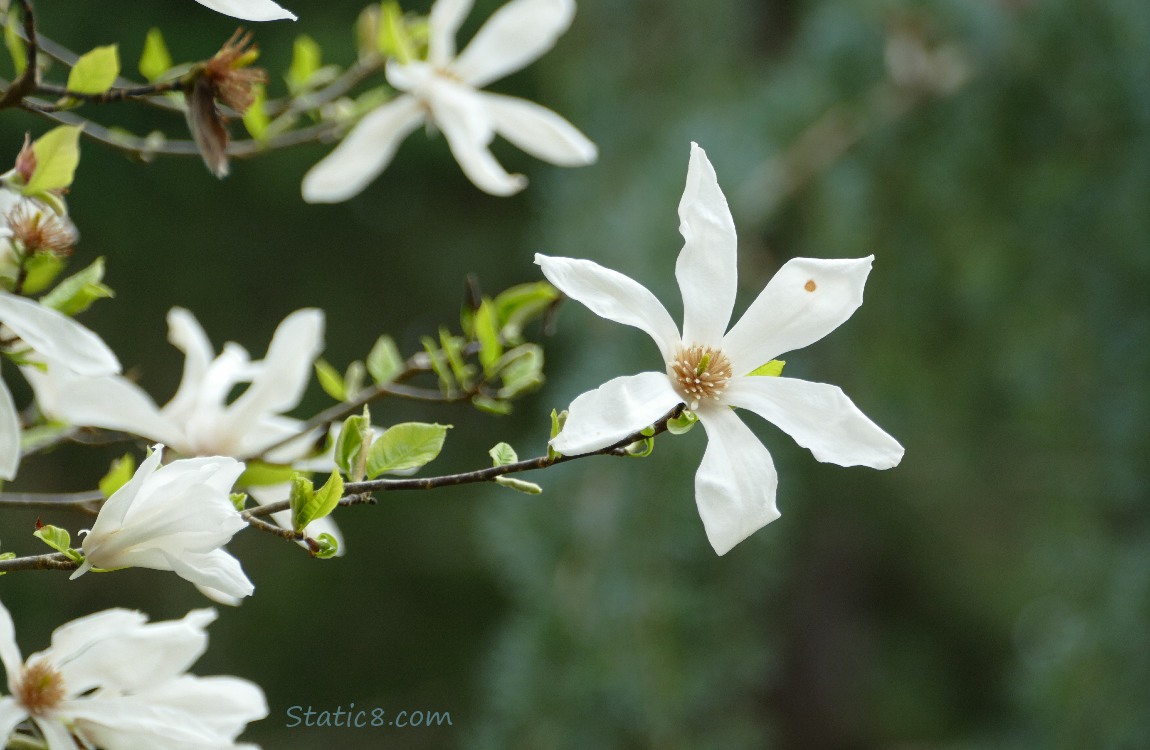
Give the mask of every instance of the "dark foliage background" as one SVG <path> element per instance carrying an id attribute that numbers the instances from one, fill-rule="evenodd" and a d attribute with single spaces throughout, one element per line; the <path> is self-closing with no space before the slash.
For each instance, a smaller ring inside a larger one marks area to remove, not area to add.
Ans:
<path id="1" fill-rule="evenodd" d="M 901 467 L 885 473 L 820 465 L 776 429 L 750 418 L 779 464 L 781 518 L 721 559 L 708 547 L 692 501 L 691 477 L 704 448 L 702 433 L 661 440 L 647 461 L 585 460 L 532 477 L 547 488 L 537 499 L 490 487 L 401 495 L 342 514 L 349 556 L 319 563 L 273 539 L 246 533 L 234 544 L 259 592 L 239 609 L 223 611 L 198 672 L 248 676 L 266 688 L 273 714 L 248 733 L 265 747 L 540 748 L 1136 748 L 1150 745 L 1150 516 L 1146 469 L 1150 363 L 1150 9 L 1140 0 L 642 0 L 585 0 L 568 35 L 539 64 L 493 87 L 553 106 L 601 146 L 598 165 L 562 171 L 499 145 L 499 158 L 532 178 L 530 189 L 511 200 L 484 196 L 463 178 L 441 139 L 414 134 L 381 180 L 346 205 L 306 206 L 298 197 L 299 178 L 327 149 L 316 145 L 239 164 L 219 183 L 197 161 L 160 160 L 146 167 L 88 143 L 70 203 L 83 234 L 78 264 L 103 254 L 118 298 L 84 315 L 162 403 L 175 390 L 181 358 L 166 342 L 163 315 L 173 303 L 193 309 L 217 344 L 236 339 L 261 356 L 277 322 L 300 305 L 328 311 L 327 358 L 340 365 L 364 355 L 378 334 L 390 331 L 410 352 L 421 335 L 455 319 L 468 271 L 492 291 L 538 277 L 534 251 L 589 257 L 644 281 L 675 310 L 676 208 L 692 139 L 709 151 L 740 228 L 741 310 L 788 257 L 877 257 L 863 308 L 826 341 L 787 356 L 789 375 L 836 383 L 908 448 Z M 549 410 L 613 376 L 652 366 L 656 352 L 640 333 L 601 321 L 572 303 L 548 346 L 550 382 L 505 419 L 388 403 L 373 410 L 380 423 L 418 417 L 455 423 L 439 471 L 483 466 L 490 445 L 507 439 L 525 456 L 543 449 Z M 109 605 L 139 607 L 161 619 L 205 602 L 172 575 L 137 571 L 70 581 L 49 572 L 4 576 L 0 593 L 16 618 L 25 653 L 45 645 L 52 626 Z M 42 32 L 77 49 L 118 41 L 128 64 L 137 59 L 147 27 L 161 25 L 178 60 L 207 56 L 236 26 L 188 0 L 143 3 L 38 0 Z M 356 3 L 293 0 L 301 21 L 255 28 L 274 81 L 287 63 L 294 34 L 314 35 L 335 63 L 348 64 Z M 285 711 L 294 705 L 328 708 L 451 711 L 453 726 L 434 729 L 287 729 Z M 90 488 L 117 450 L 63 450 L 27 461 L 14 488 Z M 6 514 L 0 526 L 4 550 L 38 551 L 29 534 L 35 514 Z M 7 160 L 43 121 L 5 111 L 0 132 Z M 90 114 L 148 129 L 130 106 Z M 499 3 L 480 2 L 465 36 Z M 329 404 L 314 387 L 300 414 Z M 84 517 L 44 518 L 77 530 Z"/>

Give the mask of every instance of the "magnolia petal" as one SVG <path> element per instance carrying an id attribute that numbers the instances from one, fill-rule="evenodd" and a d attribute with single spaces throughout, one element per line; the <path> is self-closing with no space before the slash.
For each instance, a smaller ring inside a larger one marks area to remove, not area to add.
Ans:
<path id="1" fill-rule="evenodd" d="M 245 435 L 264 415 L 288 411 L 298 404 L 310 380 L 314 362 L 323 348 L 324 316 L 320 309 L 306 308 L 294 312 L 284 319 L 277 328 L 260 369 L 250 386 L 227 410 L 226 415 L 216 429 L 226 435 Z"/>
<path id="2" fill-rule="evenodd" d="M 575 0 L 512 0 L 495 12 L 481 28 L 452 65 L 451 70 L 463 81 L 478 88 L 523 68 L 552 48 L 559 36 L 567 30 L 574 16 Z"/>
<path id="3" fill-rule="evenodd" d="M 491 118 L 480 95 L 466 87 L 443 81 L 436 81 L 428 90 L 435 121 L 447 140 L 454 157 L 467 177 L 480 189 L 492 195 L 507 196 L 521 191 L 528 183 L 522 174 L 510 174 L 499 164 L 488 148 L 494 136 Z"/>
<path id="4" fill-rule="evenodd" d="M 436 0 L 431 9 L 428 22 L 428 62 L 436 68 L 445 68 L 455 56 L 456 51 L 455 40 L 460 27 L 472 8 L 474 0 Z"/>
<path id="5" fill-rule="evenodd" d="M 890 469 L 900 462 L 904 452 L 903 447 L 862 413 L 838 386 L 781 377 L 747 377 L 732 379 L 724 398 L 730 404 L 753 411 L 774 424 L 788 434 L 800 445 L 809 449 L 818 460 L 844 466 L 866 466 L 877 469 Z"/>
<path id="6" fill-rule="evenodd" d="M 223 14 L 248 21 L 265 21 L 285 19 L 296 20 L 297 16 L 270 0 L 195 0 L 202 5 Z"/>
<path id="7" fill-rule="evenodd" d="M 250 596 L 254 591 L 254 586 L 243 571 L 240 562 L 221 548 L 205 553 L 198 553 L 184 550 L 180 555 L 164 553 L 172 571 L 181 577 L 196 584 L 219 590 L 225 594 L 240 598 Z"/>
<path id="8" fill-rule="evenodd" d="M 732 410 L 719 406 L 697 411 L 708 437 L 708 445 L 695 478 L 696 503 L 709 540 L 718 555 L 723 555 L 757 530 L 779 517 L 775 502 L 778 477 L 771 456 L 760 441 Z"/>
<path id="9" fill-rule="evenodd" d="M 496 132 L 522 150 L 538 158 L 560 166 L 582 166 L 596 162 L 599 150 L 587 137 L 566 120 L 551 110 L 524 99 L 488 93 L 482 93 L 482 100 Z"/>
<path id="10" fill-rule="evenodd" d="M 0 662 L 5 670 L 10 688 L 23 667 L 23 661 L 21 653 L 15 639 L 15 628 L 9 612 L 5 606 L 0 601 Z M 7 737 L 2 732 L 0 738 Z"/>
<path id="11" fill-rule="evenodd" d="M 21 457 L 21 432 L 19 416 L 11 394 L 6 385 L 0 380 L 0 479 L 9 480 L 13 479 L 17 472 Z"/>
<path id="12" fill-rule="evenodd" d="M 583 393 L 572 402 L 566 422 L 561 432 L 551 442 L 551 446 L 560 453 L 567 455 L 577 455 L 606 448 L 658 421 L 682 402 L 682 398 L 674 389 L 665 372 L 644 372 L 635 375 L 618 377 L 593 390 Z"/>
<path id="13" fill-rule="evenodd" d="M 0 320 L 10 328 L 33 349 L 49 360 L 62 363 L 79 373 L 89 375 L 101 375 L 119 372 L 120 364 L 115 355 L 95 333 L 57 311 L 30 300 L 0 291 Z"/>
<path id="14" fill-rule="evenodd" d="M 80 750 L 71 733 L 60 721 L 52 718 L 36 716 L 32 718 L 47 744 L 49 750 Z"/>
<path id="15" fill-rule="evenodd" d="M 392 159 L 400 143 L 423 121 L 424 113 L 422 106 L 414 97 L 402 95 L 367 114 L 331 153 L 315 165 L 304 177 L 301 188 L 304 200 L 310 203 L 333 203 L 345 201 L 358 194 L 385 169 Z"/>
<path id="16" fill-rule="evenodd" d="M 114 634 L 89 633 L 87 638 L 68 636 L 72 647 L 66 650 L 59 648 L 57 634 L 53 635 L 53 649 L 58 667 L 71 694 L 78 695 L 100 686 L 133 692 L 169 681 L 185 672 L 207 650 L 206 626 L 217 617 L 213 609 L 192 610 L 181 620 L 151 623 L 126 621 L 132 613 L 125 610 L 108 610 L 116 615 L 100 625 L 122 622 L 122 629 Z M 75 648 L 80 642 L 89 648 Z"/>
<path id="17" fill-rule="evenodd" d="M 247 723 L 264 718 L 268 713 L 266 698 L 262 690 L 252 682 L 231 676 L 217 676 L 199 677 L 191 675 L 184 675 L 148 690 L 144 698 L 153 706 L 165 705 L 193 717 L 205 728 L 218 735 L 233 740 L 243 729 Z"/>
<path id="18" fill-rule="evenodd" d="M 737 243 L 735 227 L 726 199 L 718 184 L 716 174 L 703 149 L 692 142 L 686 186 L 679 205 L 680 232 L 685 242 L 676 262 L 676 277 L 684 300 L 683 340 L 688 343 L 716 347 L 720 345 L 729 322 L 737 291 Z"/>
<path id="19" fill-rule="evenodd" d="M 208 370 L 215 356 L 215 352 L 205 331 L 191 312 L 183 308 L 173 307 L 167 316 L 169 342 L 185 354 L 183 373 L 176 393 L 164 408 L 167 412 L 175 414 L 190 414 L 196 407 L 196 402 Z"/>
<path id="20" fill-rule="evenodd" d="M 664 307 L 648 289 L 627 276 L 587 260 L 535 254 L 535 260 L 548 280 L 567 296 L 583 304 L 600 317 L 637 328 L 649 334 L 657 345 L 665 361 L 669 361 L 680 342 L 677 327 Z"/>
<path id="21" fill-rule="evenodd" d="M 162 704 L 153 704 L 145 695 L 102 692 L 86 698 L 67 701 L 59 707 L 59 713 L 73 719 L 76 734 L 92 747 L 141 750 L 163 748 L 167 750 L 231 750 L 231 742 L 185 711 Z"/>
<path id="22" fill-rule="evenodd" d="M 87 556 L 98 538 L 94 535 L 106 526 L 112 528 L 121 527 L 128 512 L 150 478 L 155 472 L 161 461 L 164 448 L 163 444 L 157 444 L 136 470 L 131 479 L 112 494 L 102 506 L 90 532 L 85 536 L 82 548 Z"/>
<path id="23" fill-rule="evenodd" d="M 789 261 L 779 270 L 723 340 L 723 351 L 729 356 L 735 375 L 743 375 L 787 352 L 802 348 L 821 339 L 847 320 L 862 303 L 864 285 L 872 266 L 873 256 L 857 259 L 828 259 L 796 258 Z"/>
<path id="24" fill-rule="evenodd" d="M 27 711 L 10 696 L 2 696 L 0 700 L 0 739 L 7 740 L 15 728 L 28 717 Z M 19 674 L 19 671 L 13 672 L 11 667 L 7 672 L 11 680 L 13 674 Z M 16 664 L 15 669 L 19 669 L 23 665 Z"/>
<path id="25" fill-rule="evenodd" d="M 48 374 L 31 367 L 22 368 L 26 378 L 31 385 L 42 410 L 53 418 L 74 425 L 124 431 L 147 439 L 177 445 L 181 443 L 182 430 L 180 425 L 165 416 L 146 392 L 134 383 L 118 375 L 96 376 L 79 376 L 51 363 Z"/>

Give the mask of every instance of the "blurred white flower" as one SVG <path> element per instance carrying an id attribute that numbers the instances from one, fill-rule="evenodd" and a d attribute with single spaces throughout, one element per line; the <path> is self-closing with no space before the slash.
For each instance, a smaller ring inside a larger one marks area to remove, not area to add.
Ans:
<path id="1" fill-rule="evenodd" d="M 241 462 L 225 457 L 204 457 L 178 460 L 160 467 L 163 445 L 156 445 L 152 453 L 139 467 L 132 478 L 103 504 L 91 529 L 83 538 L 84 563 L 70 577 L 75 578 L 94 568 L 140 567 L 171 571 L 200 587 L 221 592 L 227 597 L 243 597 L 252 594 L 254 587 L 243 571 L 238 560 L 221 548 L 246 524 L 230 500 L 230 490 L 245 467 Z"/>
<path id="2" fill-rule="evenodd" d="M 50 647 L 23 660 L 15 638 L 13 622 L 7 609 L 0 602 L 0 654 L 11 695 L 0 697 L 0 746 L 6 745 L 14 730 L 28 718 L 36 725 L 51 750 L 77 750 L 77 738 L 84 747 L 98 747 L 108 750 L 134 750 L 138 748 L 170 748 L 212 750 L 255 746 L 234 742 L 248 723 L 265 717 L 269 711 L 263 691 L 251 682 L 230 676 L 196 677 L 185 672 L 207 650 L 205 627 L 217 617 L 213 610 L 193 610 L 180 620 L 149 623 L 142 613 L 114 608 L 75 620 L 55 630 Z"/>
<path id="3" fill-rule="evenodd" d="M 57 311 L 30 300 L 0 290 L 0 331 L 5 332 L 4 337 L 14 334 L 21 343 L 8 349 L 25 354 L 24 346 L 52 363 L 55 370 L 88 376 L 103 376 L 118 372 L 121 366 L 114 354 L 100 338 L 90 330 Z M 0 479 L 12 479 L 15 475 L 20 461 L 20 421 L 11 393 L 0 380 Z M 26 372 L 35 368 L 27 367 Z"/>
<path id="4" fill-rule="evenodd" d="M 730 408 L 747 408 L 777 425 L 824 462 L 884 469 L 899 464 L 904 448 L 865 416 L 836 386 L 782 377 L 750 376 L 753 371 L 784 353 L 811 344 L 837 328 L 861 305 L 863 288 L 874 257 L 840 260 L 797 258 L 785 263 L 738 322 L 727 332 L 737 288 L 735 228 L 727 204 L 705 152 L 693 143 L 686 187 L 679 206 L 680 230 L 685 242 L 675 268 L 685 307 L 682 336 L 664 306 L 642 284 L 589 261 L 536 255 L 536 260 L 551 283 L 602 317 L 641 329 L 657 342 L 666 370 L 617 378 L 574 399 L 564 429 L 551 441 L 555 451 L 575 455 L 605 448 L 650 425 L 682 403 L 697 414 L 710 439 L 695 480 L 696 503 L 710 541 L 720 555 L 780 515 L 775 504 L 777 474 L 767 450 Z"/>
<path id="5" fill-rule="evenodd" d="M 547 108 L 523 99 L 479 91 L 482 87 L 530 64 L 551 48 L 570 24 L 575 10 L 574 0 L 513 0 L 502 7 L 484 24 L 464 50 L 456 56 L 454 37 L 472 6 L 472 0 L 437 0 L 430 11 L 428 59 L 406 62 L 390 59 L 385 69 L 388 82 L 403 93 L 364 117 L 333 152 L 311 169 L 301 184 L 304 199 L 309 202 L 339 202 L 353 197 L 385 169 L 403 139 L 426 120 L 442 130 L 454 156 L 469 179 L 483 191 L 504 197 L 525 188 L 526 177 L 507 173 L 488 150 L 496 133 L 537 158 L 562 166 L 581 166 L 595 162 L 598 148 L 566 120 Z"/>
<path id="6" fill-rule="evenodd" d="M 296 20 L 297 16 L 270 0 L 195 0 L 202 5 L 223 14 L 244 20 L 255 21 L 266 21 L 284 19 Z"/>
<path id="7" fill-rule="evenodd" d="M 164 444 L 183 456 L 223 455 L 243 460 L 258 456 L 269 462 L 327 471 L 335 467 L 329 459 L 303 462 L 313 451 L 314 436 L 306 434 L 273 450 L 266 449 L 300 433 L 302 422 L 281 415 L 297 406 L 311 377 L 314 361 L 323 348 L 324 316 L 320 309 L 300 309 L 279 324 L 263 360 L 252 362 L 246 350 L 230 341 L 217 356 L 203 328 L 189 311 L 175 307 L 168 313 L 169 341 L 185 354 L 183 377 L 174 397 L 161 408 L 135 383 L 121 376 L 88 377 L 50 366 L 47 373 L 24 367 L 41 409 L 47 416 L 69 424 L 125 431 Z M 288 499 L 288 484 L 277 484 L 246 488 L 257 502 L 266 503 Z M 323 518 L 309 527 L 312 534 L 330 533 L 342 547 L 342 538 L 332 518 Z M 243 384 L 251 384 L 235 401 L 227 402 L 233 388 Z M 290 513 L 274 514 L 275 521 L 290 528 Z"/>

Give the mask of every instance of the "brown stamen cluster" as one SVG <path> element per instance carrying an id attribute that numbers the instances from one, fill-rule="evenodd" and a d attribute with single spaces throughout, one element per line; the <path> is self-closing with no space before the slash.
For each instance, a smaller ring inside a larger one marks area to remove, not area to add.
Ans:
<path id="1" fill-rule="evenodd" d="M 224 45 L 205 65 L 204 75 L 212 84 L 215 96 L 218 100 L 242 114 L 251 106 L 255 98 L 254 85 L 267 83 L 268 77 L 265 69 L 245 66 L 256 56 L 258 49 L 253 43 L 251 31 L 245 33 L 242 29 L 238 29 Z"/>
<path id="2" fill-rule="evenodd" d="M 32 715 L 42 715 L 54 708 L 62 701 L 65 695 L 65 688 L 61 674 L 46 661 L 41 660 L 29 664 L 24 668 L 16 685 L 15 696 L 27 712 Z"/>
<path id="3" fill-rule="evenodd" d="M 699 345 L 680 348 L 670 364 L 670 370 L 677 390 L 684 398 L 689 408 L 696 410 L 703 399 L 717 399 L 723 392 L 732 375 L 732 368 L 728 358 L 721 350 Z"/>
<path id="4" fill-rule="evenodd" d="M 11 240 L 19 244 L 25 253 L 49 252 L 62 256 L 70 255 L 78 238 L 77 232 L 70 222 L 59 217 L 49 210 L 38 210 L 25 203 L 16 206 L 4 218 L 12 234 Z"/>

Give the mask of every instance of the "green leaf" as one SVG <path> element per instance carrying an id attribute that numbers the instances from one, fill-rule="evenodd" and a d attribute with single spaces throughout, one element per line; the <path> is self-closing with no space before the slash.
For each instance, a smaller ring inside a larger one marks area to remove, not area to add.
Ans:
<path id="1" fill-rule="evenodd" d="M 403 359 L 394 340 L 389 336 L 384 335 L 379 337 L 367 357 L 366 366 L 374 381 L 378 384 L 389 383 L 403 368 Z"/>
<path id="2" fill-rule="evenodd" d="M 64 259 L 52 252 L 41 252 L 28 257 L 24 261 L 25 278 L 23 288 L 25 294 L 33 295 L 38 293 L 49 286 L 64 268 L 66 264 Z"/>
<path id="3" fill-rule="evenodd" d="M 552 409 L 550 416 L 551 422 L 551 430 L 549 440 L 553 440 L 561 431 L 564 425 L 568 415 L 567 409 L 557 413 L 556 409 Z M 550 442 L 548 443 L 547 453 L 549 460 L 554 460 L 562 455 L 551 447 Z"/>
<path id="4" fill-rule="evenodd" d="M 350 417 L 344 422 L 335 444 L 334 455 L 337 466 L 354 481 L 361 481 L 366 473 L 366 463 L 372 437 L 369 412 L 365 405 L 363 414 Z"/>
<path id="5" fill-rule="evenodd" d="M 36 160 L 36 166 L 28 182 L 21 191 L 25 196 L 65 188 L 71 185 L 80 157 L 78 141 L 82 129 L 77 126 L 59 126 L 47 132 L 33 143 L 33 150 Z"/>
<path id="6" fill-rule="evenodd" d="M 487 413 L 499 416 L 507 415 L 512 412 L 513 408 L 509 402 L 496 399 L 481 394 L 477 394 L 471 398 L 471 403 L 478 409 Z"/>
<path id="7" fill-rule="evenodd" d="M 501 442 L 488 451 L 493 461 L 493 466 L 501 466 L 517 462 L 519 457 L 511 446 L 505 442 Z"/>
<path id="8" fill-rule="evenodd" d="M 6 552 L 4 553 L 0 553 L 0 561 L 14 559 L 18 556 L 15 552 Z M 0 571 L 0 575 L 6 574 L 6 571 Z"/>
<path id="9" fill-rule="evenodd" d="M 40 539 L 50 547 L 62 553 L 75 562 L 83 561 L 83 556 L 78 552 L 70 547 L 70 535 L 67 530 L 51 525 L 43 525 L 34 532 L 34 536 Z"/>
<path id="10" fill-rule="evenodd" d="M 412 61 L 416 56 L 414 43 L 408 31 L 399 4 L 393 0 L 384 0 L 381 5 L 377 42 L 378 51 L 386 57 L 392 57 L 402 64 L 406 64 Z"/>
<path id="11" fill-rule="evenodd" d="M 302 531 L 312 522 L 327 516 L 332 512 L 342 497 L 344 483 L 338 471 L 333 471 L 328 480 L 318 491 L 311 492 L 311 482 L 301 486 L 300 495 L 301 503 L 292 502 L 293 516 L 293 526 L 296 531 Z M 293 480 L 293 497 L 295 494 L 295 484 Z"/>
<path id="12" fill-rule="evenodd" d="M 252 459 L 246 462 L 244 471 L 236 482 L 237 486 L 248 487 L 263 486 L 283 484 L 291 481 L 297 473 L 291 465 L 279 465 Z"/>
<path id="13" fill-rule="evenodd" d="M 508 352 L 497 366 L 502 382 L 502 386 L 497 393 L 498 397 L 504 399 L 511 399 L 540 386 L 544 382 L 543 369 L 543 351 L 537 344 L 523 344 Z"/>
<path id="14" fill-rule="evenodd" d="M 439 348 L 436 341 L 430 337 L 426 336 L 421 338 L 421 342 L 429 358 L 431 368 L 439 378 L 441 391 L 448 395 L 454 394 L 456 389 L 448 361 L 444 354 Z"/>
<path id="15" fill-rule="evenodd" d="M 469 389 L 476 369 L 467 363 L 464 354 L 465 340 L 461 337 L 452 335 L 446 327 L 440 327 L 440 341 L 443 353 L 454 377 L 455 381 L 465 389 Z"/>
<path id="16" fill-rule="evenodd" d="M 117 45 L 110 45 L 95 48 L 79 57 L 69 74 L 66 87 L 71 92 L 86 94 L 99 94 L 105 92 L 111 88 L 120 72 L 120 64 Z"/>
<path id="17" fill-rule="evenodd" d="M 362 391 L 366 374 L 367 374 L 363 362 L 357 360 L 350 363 L 343 376 L 343 381 L 344 391 L 348 398 L 354 397 Z"/>
<path id="18" fill-rule="evenodd" d="M 314 364 L 315 369 L 319 383 L 324 391 L 335 400 L 344 402 L 347 398 L 347 394 L 341 374 L 329 363 L 322 359 L 317 359 Z"/>
<path id="19" fill-rule="evenodd" d="M 484 299 L 475 314 L 473 323 L 475 337 L 480 346 L 479 359 L 485 374 L 489 377 L 494 374 L 493 367 L 503 355 L 503 347 L 499 337 L 495 308 L 490 299 Z"/>
<path id="20" fill-rule="evenodd" d="M 644 458 L 650 456 L 653 451 L 654 445 L 654 437 L 644 437 L 643 439 L 627 446 L 625 450 L 627 456 L 637 458 Z"/>
<path id="21" fill-rule="evenodd" d="M 114 297 L 114 292 L 102 282 L 104 271 L 104 258 L 97 259 L 85 269 L 65 279 L 39 301 L 44 305 L 50 307 L 70 316 L 83 312 L 97 299 Z"/>
<path id="22" fill-rule="evenodd" d="M 313 483 L 302 474 L 296 473 L 291 477 L 290 484 L 289 502 L 292 513 L 293 529 L 299 531 L 306 527 L 307 506 L 313 502 L 315 493 Z"/>
<path id="23" fill-rule="evenodd" d="M 785 361 L 781 360 L 773 360 L 763 365 L 748 373 L 748 376 L 780 376 L 785 365 Z"/>
<path id="24" fill-rule="evenodd" d="M 495 482 L 501 485 L 526 494 L 537 495 L 542 493 L 542 489 L 540 485 L 527 481 L 507 476 L 500 476 L 495 478 Z"/>
<path id="25" fill-rule="evenodd" d="M 314 540 L 317 544 L 317 548 L 313 549 L 312 556 L 321 559 L 329 559 L 337 555 L 339 547 L 338 542 L 330 533 L 322 533 Z"/>
<path id="26" fill-rule="evenodd" d="M 266 88 L 261 84 L 254 84 L 252 88 L 253 98 L 251 105 L 243 112 L 242 121 L 249 134 L 256 140 L 263 141 L 268 137 L 270 119 L 266 111 Z"/>
<path id="27" fill-rule="evenodd" d="M 132 478 L 136 468 L 135 458 L 130 454 L 126 454 L 120 458 L 113 461 L 108 471 L 98 484 L 99 489 L 105 498 L 109 498 Z"/>
<path id="28" fill-rule="evenodd" d="M 230 493 L 229 497 L 238 512 L 243 512 L 247 503 L 248 494 L 240 492 L 242 493 Z"/>
<path id="29" fill-rule="evenodd" d="M 372 446 L 368 457 L 367 472 L 369 478 L 374 479 L 383 473 L 418 469 L 436 458 L 442 449 L 449 425 L 410 422 L 395 425 L 381 435 Z"/>
<path id="30" fill-rule="evenodd" d="M 295 40 L 293 46 L 293 54 L 287 77 L 289 88 L 294 94 L 307 89 L 310 79 L 321 67 L 322 52 L 318 43 L 308 35 L 298 35 Z"/>
<path id="31" fill-rule="evenodd" d="M 9 10 L 4 30 L 5 44 L 13 62 L 16 77 L 20 76 L 27 67 L 27 55 L 25 42 L 20 37 L 16 31 L 22 26 L 19 15 L 15 7 Z"/>
<path id="32" fill-rule="evenodd" d="M 169 70 L 173 67 L 173 61 L 164 40 L 160 29 L 153 27 L 148 31 L 138 66 L 140 72 L 150 83 L 158 80 Z"/>
<path id="33" fill-rule="evenodd" d="M 681 435 L 691 430 L 698 421 L 698 418 L 694 411 L 685 410 L 677 417 L 667 421 L 667 431 L 673 435 Z"/>
<path id="34" fill-rule="evenodd" d="M 534 282 L 511 287 L 495 297 L 494 302 L 501 328 L 500 333 L 506 341 L 518 341 L 522 334 L 522 330 L 528 322 L 544 313 L 560 296 L 558 290 L 547 282 Z"/>

